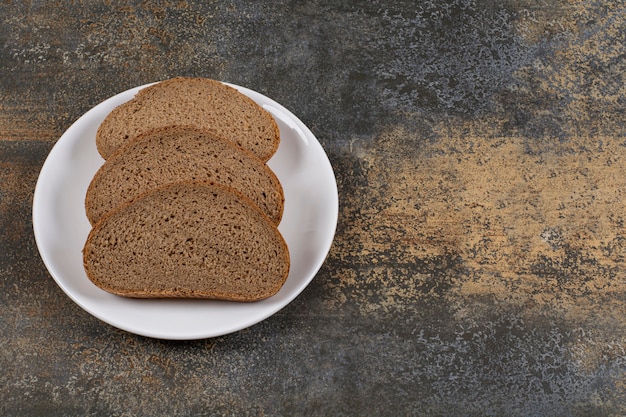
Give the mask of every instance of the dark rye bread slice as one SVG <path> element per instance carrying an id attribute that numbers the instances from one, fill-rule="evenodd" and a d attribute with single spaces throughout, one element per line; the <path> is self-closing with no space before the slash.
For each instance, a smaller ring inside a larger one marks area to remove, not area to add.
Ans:
<path id="1" fill-rule="evenodd" d="M 85 201 L 86 215 L 93 226 L 105 213 L 147 191 L 165 184 L 187 180 L 203 180 L 232 187 L 254 202 L 276 225 L 281 221 L 284 205 L 284 196 L 282 187 L 277 177 L 267 165 L 250 153 L 208 132 L 193 128 L 170 126 L 145 133 L 125 144 L 113 154 L 109 158 L 96 173 L 87 190 Z"/>
<path id="2" fill-rule="evenodd" d="M 275 295 L 286 281 L 290 265 L 288 248 L 278 229 L 245 197 L 226 187 L 197 182 L 182 182 L 155 189 L 108 213 L 92 228 L 83 250 L 84 268 L 90 280 L 103 290 L 122 296 L 142 298 L 202 298 L 237 301 L 256 301 Z"/>
<path id="3" fill-rule="evenodd" d="M 280 139 L 278 126 L 271 115 L 251 99 L 233 88 L 215 80 L 203 78 L 186 78 L 180 77 L 164 81 L 147 87 L 139 91 L 133 99 L 117 107 L 106 117 L 97 130 L 96 143 L 98 151 L 105 160 L 119 147 L 128 140 L 152 129 L 172 125 L 185 125 L 210 130 L 222 138 L 235 141 L 237 145 L 250 151 L 265 163 L 276 152 Z"/>

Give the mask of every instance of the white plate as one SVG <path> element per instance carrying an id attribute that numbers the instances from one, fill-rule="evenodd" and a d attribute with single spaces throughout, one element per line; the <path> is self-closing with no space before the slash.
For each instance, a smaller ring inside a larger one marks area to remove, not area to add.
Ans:
<path id="1" fill-rule="evenodd" d="M 41 170 L 34 194 L 33 209 L 33 223 L 36 242 L 45 265 L 56 282 L 69 297 L 87 312 L 109 324 L 129 332 L 155 338 L 184 340 L 219 336 L 240 330 L 262 321 L 287 305 L 309 284 L 325 260 L 333 240 L 338 216 L 338 199 L 336 182 L 331 165 L 322 147 L 308 128 L 291 112 L 276 102 L 254 91 L 230 84 L 272 113 L 280 128 L 281 142 L 277 152 L 268 163 L 282 183 L 285 196 L 284 215 L 279 227 L 289 247 L 291 258 L 291 269 L 284 287 L 273 297 L 256 303 L 242 303 L 202 300 L 146 300 L 118 297 L 101 290 L 88 279 L 83 269 L 81 252 L 90 227 L 84 211 L 84 195 L 92 177 L 104 161 L 98 154 L 95 144 L 95 134 L 100 123 L 113 108 L 131 99 L 143 86 L 123 92 L 101 103 L 82 116 L 63 134 L 51 151 Z"/>

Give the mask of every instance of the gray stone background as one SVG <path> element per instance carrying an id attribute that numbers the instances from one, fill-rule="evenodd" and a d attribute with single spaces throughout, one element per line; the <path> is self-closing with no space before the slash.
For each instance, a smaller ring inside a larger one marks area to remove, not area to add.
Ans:
<path id="1" fill-rule="evenodd" d="M 0 414 L 8 416 L 68 415 L 93 416 L 213 415 L 626 416 L 625 222 L 626 165 L 625 108 L 626 7 L 624 3 L 580 0 L 337 1 L 219 1 L 90 1 L 26 2 L 2 1 L 0 8 Z M 180 342 L 156 340 L 130 334 L 104 324 L 79 308 L 58 288 L 40 260 L 32 232 L 32 197 L 39 170 L 56 140 L 83 113 L 108 97 L 129 88 L 179 75 L 215 78 L 257 90 L 289 108 L 315 133 L 331 160 L 339 186 L 340 212 L 336 238 L 328 259 L 309 287 L 292 303 L 273 317 L 245 330 L 215 339 Z"/>

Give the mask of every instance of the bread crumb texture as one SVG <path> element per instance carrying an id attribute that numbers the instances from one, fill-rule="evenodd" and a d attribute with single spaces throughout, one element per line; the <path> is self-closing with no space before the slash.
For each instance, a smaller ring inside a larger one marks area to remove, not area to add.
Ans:
<path id="1" fill-rule="evenodd" d="M 133 99 L 115 108 L 105 119 L 99 127 L 96 140 L 98 150 L 105 160 L 128 140 L 153 129 L 173 125 L 184 125 L 207 129 L 224 139 L 229 140 L 250 151 L 265 162 L 276 152 L 280 138 L 278 128 L 272 116 L 252 100 L 235 89 L 220 82 L 204 78 L 186 78 L 180 77 L 164 81 L 140 90 Z"/>
<path id="2" fill-rule="evenodd" d="M 281 220 L 284 206 L 284 194 L 279 180 L 269 167 L 253 155 L 215 136 L 209 132 L 189 127 L 167 127 L 148 132 L 134 139 L 117 150 L 97 172 L 88 189 L 85 201 L 87 216 L 92 224 L 96 223 L 105 213 L 145 192 L 157 187 L 175 182 L 196 180 L 208 182 L 234 188 L 251 200 L 277 225 Z"/>
<path id="3" fill-rule="evenodd" d="M 223 187 L 194 183 L 180 183 L 156 189 L 130 204 L 120 207 L 106 216 L 92 230 L 84 249 L 84 261 L 87 274 L 95 284 L 112 293 L 134 297 L 187 297 L 250 301 L 266 298 L 276 293 L 285 282 L 289 269 L 289 255 L 287 247 L 276 227 L 247 200 Z"/>

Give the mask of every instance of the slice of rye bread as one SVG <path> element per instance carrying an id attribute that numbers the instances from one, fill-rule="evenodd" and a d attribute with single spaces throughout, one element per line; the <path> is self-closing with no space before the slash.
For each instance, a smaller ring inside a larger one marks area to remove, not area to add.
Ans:
<path id="1" fill-rule="evenodd" d="M 97 150 L 105 160 L 119 147 L 128 140 L 152 129 L 172 125 L 186 125 L 209 130 L 222 138 L 234 141 L 241 147 L 250 151 L 263 161 L 268 161 L 278 148 L 280 137 L 278 126 L 271 115 L 251 99 L 233 88 L 218 81 L 204 78 L 189 78 L 179 77 L 160 82 L 140 90 L 133 99 L 113 109 L 97 129 L 96 140 Z"/>
<path id="2" fill-rule="evenodd" d="M 141 298 L 201 298 L 249 302 L 264 299 L 277 293 L 287 278 L 290 265 L 289 250 L 280 232 L 257 207 L 240 194 L 229 188 L 200 182 L 181 182 L 155 189 L 108 213 L 92 229 L 83 248 L 84 268 L 90 280 L 105 291 L 122 296 Z"/>
<path id="3" fill-rule="evenodd" d="M 153 188 L 170 183 L 186 180 L 203 180 L 232 187 L 254 202 L 277 226 L 280 222 L 284 206 L 284 195 L 282 187 L 277 177 L 267 165 L 250 153 L 208 132 L 194 128 L 170 126 L 147 132 L 125 144 L 109 157 L 96 173 L 87 190 L 85 201 L 86 214 L 92 226 L 107 212 L 119 205 Z"/>

